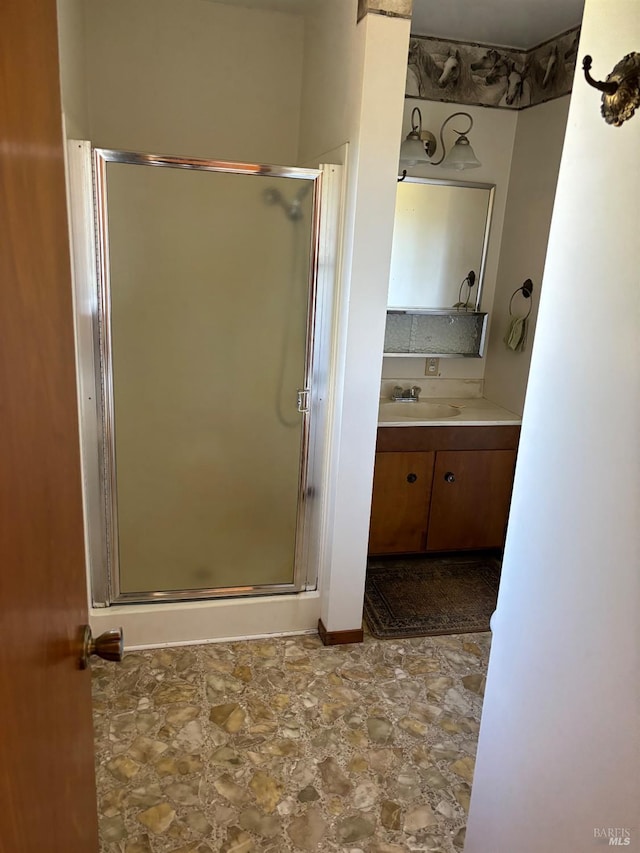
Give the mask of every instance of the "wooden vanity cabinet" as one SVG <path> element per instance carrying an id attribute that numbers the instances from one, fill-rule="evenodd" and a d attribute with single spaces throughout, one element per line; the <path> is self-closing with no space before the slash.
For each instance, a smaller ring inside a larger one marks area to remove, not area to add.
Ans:
<path id="1" fill-rule="evenodd" d="M 433 481 L 426 547 L 427 551 L 500 548 L 504 543 L 510 503 L 516 454 L 515 450 L 465 450 L 461 451 L 442 451 L 437 453 Z"/>
<path id="2" fill-rule="evenodd" d="M 371 555 L 499 548 L 504 544 L 513 480 L 519 431 L 518 426 L 464 427 L 379 427 L 374 477 L 369 545 Z"/>
<path id="3" fill-rule="evenodd" d="M 428 518 L 435 458 L 435 453 L 428 451 L 376 453 L 369 544 L 370 553 L 382 554 L 412 551 L 419 552 L 426 548 L 426 532 L 425 519 Z"/>

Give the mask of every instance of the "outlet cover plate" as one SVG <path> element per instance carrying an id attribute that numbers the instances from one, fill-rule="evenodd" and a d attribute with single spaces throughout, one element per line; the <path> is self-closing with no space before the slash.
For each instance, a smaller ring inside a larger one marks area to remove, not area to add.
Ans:
<path id="1" fill-rule="evenodd" d="M 439 374 L 439 358 L 435 357 L 428 357 L 425 361 L 425 375 L 428 376 L 437 377 Z"/>

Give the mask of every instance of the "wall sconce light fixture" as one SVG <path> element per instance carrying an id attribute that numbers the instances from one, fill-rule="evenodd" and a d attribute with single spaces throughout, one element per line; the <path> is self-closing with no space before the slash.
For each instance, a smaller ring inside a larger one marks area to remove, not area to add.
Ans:
<path id="1" fill-rule="evenodd" d="M 437 149 L 437 143 L 435 135 L 429 131 L 422 129 L 422 118 L 420 109 L 416 107 L 412 110 L 411 119 L 412 129 L 401 145 L 400 158 L 401 165 L 409 167 L 422 163 L 433 165 L 440 165 L 444 168 L 462 170 L 481 166 L 467 137 L 473 126 L 473 120 L 470 114 L 463 112 L 456 112 L 451 115 L 443 122 L 439 133 L 442 150 L 442 156 L 437 160 L 431 160 Z M 466 117 L 469 121 L 469 126 L 464 132 L 453 129 L 459 137 L 447 153 L 444 141 L 444 129 L 451 120 L 459 116 Z M 406 169 L 403 169 L 402 180 L 406 175 Z"/>

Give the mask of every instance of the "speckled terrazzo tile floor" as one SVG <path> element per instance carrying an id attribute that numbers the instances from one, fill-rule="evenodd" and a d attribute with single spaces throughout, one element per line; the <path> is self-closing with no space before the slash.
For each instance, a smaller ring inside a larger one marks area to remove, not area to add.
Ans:
<path id="1" fill-rule="evenodd" d="M 366 635 L 364 644 L 324 648 L 316 636 L 186 647 L 128 654 L 120 666 L 97 662 L 93 668 L 97 777 L 102 853 L 291 853 L 305 851 L 353 853 L 407 853 L 414 851 L 457 853 L 462 849 L 491 634 L 378 641 Z"/>

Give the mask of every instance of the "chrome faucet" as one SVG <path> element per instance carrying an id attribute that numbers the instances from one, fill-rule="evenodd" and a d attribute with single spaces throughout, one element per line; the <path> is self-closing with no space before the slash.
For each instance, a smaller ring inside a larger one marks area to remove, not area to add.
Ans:
<path id="1" fill-rule="evenodd" d="M 392 391 L 391 396 L 391 400 L 395 402 L 418 402 L 420 393 L 422 389 L 418 386 L 411 386 L 410 388 L 404 389 L 400 386 L 395 386 Z"/>

